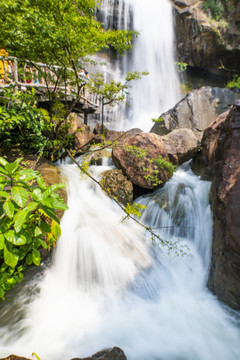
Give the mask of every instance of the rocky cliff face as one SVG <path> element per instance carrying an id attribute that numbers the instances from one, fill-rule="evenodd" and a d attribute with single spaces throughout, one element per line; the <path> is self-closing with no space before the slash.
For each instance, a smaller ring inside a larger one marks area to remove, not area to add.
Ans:
<path id="1" fill-rule="evenodd" d="M 193 90 L 171 109 L 160 116 L 161 121 L 155 123 L 151 131 L 152 132 L 160 135 L 164 135 L 175 129 L 187 128 L 192 130 L 196 137 L 200 140 L 202 139 L 203 132 L 217 117 L 219 115 L 225 111 L 239 99 L 239 94 L 228 89 L 213 87 L 202 87 L 201 89 Z"/>
<path id="2" fill-rule="evenodd" d="M 209 280 L 209 288 L 217 295 L 219 299 L 226 303 L 233 308 L 240 309 L 240 159 L 239 155 L 240 151 L 240 101 L 238 104 L 231 107 L 230 111 L 223 114 L 205 130 L 202 143 L 203 148 L 201 153 L 195 160 L 195 165 L 200 166 L 203 176 L 212 181 L 211 192 L 211 203 L 214 220 L 212 258 Z"/>
<path id="3" fill-rule="evenodd" d="M 217 21 L 212 18 L 210 12 L 206 13 L 203 9 L 204 1 L 192 0 L 171 0 L 174 6 L 176 23 L 176 36 L 178 56 L 179 60 L 188 63 L 189 66 L 203 68 L 213 72 L 219 71 L 219 67 L 223 66 L 229 69 L 239 71 L 240 45 L 240 33 L 239 29 L 240 15 L 240 5 L 239 1 L 231 0 L 226 3 L 227 7 L 222 15 L 222 18 Z"/>

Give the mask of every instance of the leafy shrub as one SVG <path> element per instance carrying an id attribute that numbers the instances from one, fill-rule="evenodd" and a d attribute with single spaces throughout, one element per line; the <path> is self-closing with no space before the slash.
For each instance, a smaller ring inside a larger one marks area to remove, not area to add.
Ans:
<path id="1" fill-rule="evenodd" d="M 20 165 L 22 158 L 16 160 L 15 162 L 11 163 L 0 157 L 0 298 L 4 298 L 4 294 L 23 278 L 23 271 L 27 266 L 32 264 L 39 265 L 41 261 L 41 256 L 39 248 L 48 249 L 55 244 L 57 237 L 60 233 L 59 219 L 56 216 L 55 209 L 65 210 L 67 207 L 63 200 L 55 191 L 65 186 L 65 184 L 56 184 L 47 187 L 41 177 L 40 173 L 31 169 L 25 169 Z"/>
<path id="2" fill-rule="evenodd" d="M 211 15 L 215 20 L 219 21 L 222 17 L 224 13 L 224 7 L 220 0 L 205 0 L 203 4 L 203 7 L 205 11 L 206 12 L 210 11 Z"/>
<path id="3" fill-rule="evenodd" d="M 232 80 L 227 83 L 226 87 L 229 88 L 236 88 L 240 89 L 240 76 L 235 75 Z"/>
<path id="4" fill-rule="evenodd" d="M 27 92 L 14 92 L 10 89 L 6 89 L 1 97 L 0 114 L 0 138 L 1 146 L 4 152 L 11 148 L 16 147 L 26 153 L 36 153 L 47 158 L 48 159 L 54 161 L 59 159 L 66 147 L 70 146 L 73 140 L 73 135 L 68 135 L 68 131 L 70 124 L 65 122 L 62 120 L 65 112 L 62 104 L 57 103 L 52 107 L 51 116 L 47 110 L 38 108 L 35 96 L 34 89 L 31 93 Z"/>

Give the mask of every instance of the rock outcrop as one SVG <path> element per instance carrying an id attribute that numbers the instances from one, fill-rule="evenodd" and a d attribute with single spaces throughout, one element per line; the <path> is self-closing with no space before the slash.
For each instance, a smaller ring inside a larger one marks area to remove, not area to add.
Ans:
<path id="1" fill-rule="evenodd" d="M 166 133 L 178 128 L 186 128 L 191 129 L 200 141 L 204 131 L 217 117 L 219 115 L 225 111 L 238 100 L 239 96 L 240 95 L 229 89 L 213 87 L 202 87 L 201 89 L 193 90 L 171 109 L 165 113 L 161 115 L 162 121 L 155 123 L 151 130 L 151 132 L 161 135 L 165 135 Z"/>
<path id="2" fill-rule="evenodd" d="M 114 197 L 116 197 L 118 201 L 124 205 L 131 204 L 133 200 L 133 186 L 131 182 L 123 175 L 122 170 L 116 169 L 112 169 L 106 171 L 102 173 L 101 186 L 105 189 L 107 193 Z"/>
<path id="3" fill-rule="evenodd" d="M 186 161 L 192 158 L 194 154 L 198 151 L 199 143 L 198 139 L 197 139 L 192 130 L 185 128 L 181 129 L 176 129 L 169 133 L 168 135 L 162 136 L 162 139 L 166 148 L 169 157 L 171 162 L 175 165 L 180 165 Z"/>
<path id="4" fill-rule="evenodd" d="M 240 15 L 240 3 L 234 0 L 225 2 L 227 7 L 218 21 L 213 20 L 210 13 L 206 14 L 203 10 L 203 1 L 193 0 L 171 0 L 175 9 L 177 47 L 179 60 L 188 63 L 190 66 L 203 68 L 213 72 L 219 72 L 219 67 L 223 66 L 230 69 L 239 71 L 240 45 L 240 33 L 239 29 Z M 217 1 L 215 6 L 222 6 L 220 1 Z"/>
<path id="5" fill-rule="evenodd" d="M 90 357 L 84 358 L 76 358 L 70 360 L 127 360 L 127 359 L 122 349 L 121 349 L 117 347 L 113 347 L 112 349 L 103 350 L 101 351 L 96 353 Z M 2 358 L 0 360 L 31 360 L 24 357 L 20 357 L 15 355 L 9 355 L 8 357 Z"/>
<path id="6" fill-rule="evenodd" d="M 113 347 L 115 348 L 105 350 L 98 352 L 92 356 L 91 357 L 83 358 L 76 358 L 70 360 L 127 360 L 127 359 L 124 353 L 120 348 L 116 347 Z M 10 360 L 12 360 L 11 358 Z M 15 360 L 14 358 L 13 360 Z"/>
<path id="7" fill-rule="evenodd" d="M 231 107 L 230 111 L 220 116 L 204 133 L 202 145 L 202 152 L 197 157 L 194 162 L 195 168 L 202 169 L 202 173 L 204 177 L 212 181 L 211 192 L 211 203 L 214 220 L 212 258 L 209 280 L 209 288 L 217 295 L 219 299 L 226 303 L 233 308 L 240 309 L 240 156 L 240 103 Z"/>
<path id="8" fill-rule="evenodd" d="M 125 137 L 113 150 L 113 161 L 117 168 L 122 169 L 123 173 L 133 184 L 145 189 L 155 189 L 167 181 L 171 176 L 164 166 L 158 166 L 158 160 L 162 158 L 169 162 L 169 158 L 162 140 L 160 136 L 152 133 L 152 134 L 142 132 L 135 135 Z"/>
<path id="9" fill-rule="evenodd" d="M 24 357 L 18 356 L 11 354 L 13 355 L 10 355 L 4 358 L 1 358 L 0 360 L 31 360 L 29 359 Z"/>
<path id="10" fill-rule="evenodd" d="M 85 125 L 81 120 L 79 116 L 75 113 L 71 113 L 68 118 L 68 122 L 72 125 L 71 126 L 69 130 L 69 135 L 74 135 L 74 150 L 78 153 L 87 150 L 90 144 L 94 139 L 95 137 L 89 126 Z"/>

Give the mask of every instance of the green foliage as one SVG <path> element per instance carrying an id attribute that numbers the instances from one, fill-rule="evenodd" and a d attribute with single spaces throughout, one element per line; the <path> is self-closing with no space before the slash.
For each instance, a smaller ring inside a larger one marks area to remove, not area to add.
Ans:
<path id="1" fill-rule="evenodd" d="M 145 71 L 146 72 L 134 72 L 132 73 L 128 72 L 123 83 L 112 80 L 107 84 L 104 79 L 104 75 L 98 72 L 92 77 L 91 82 L 88 83 L 87 86 L 90 90 L 98 96 L 101 106 L 101 122 L 103 128 L 104 110 L 104 106 L 107 105 L 119 104 L 125 100 L 131 81 L 141 79 L 141 76 L 145 76 L 149 73 Z"/>
<path id="2" fill-rule="evenodd" d="M 152 118 L 152 120 L 154 123 L 158 123 L 163 122 L 164 118 L 163 120 L 163 117 L 158 117 L 160 118 L 155 119 L 157 118 Z"/>
<path id="3" fill-rule="evenodd" d="M 89 61 L 89 56 L 101 50 L 105 50 L 111 47 L 120 52 L 130 50 L 132 37 L 136 33 L 132 31 L 105 30 L 100 22 L 95 19 L 95 10 L 98 1 L 92 0 L 61 0 L 2 0 L 0 10 L 0 48 L 7 50 L 9 54 L 22 59 L 27 59 L 33 62 L 39 62 L 48 64 L 48 69 L 52 70 L 51 65 L 57 65 L 62 67 L 51 76 L 49 71 L 41 73 L 47 83 L 56 85 L 60 82 L 65 82 L 65 85 L 70 84 L 75 86 L 77 96 L 85 83 L 79 76 L 80 69 Z M 56 86 L 55 89 L 48 89 L 49 94 L 49 98 L 54 99 L 52 92 L 56 92 Z"/>
<path id="4" fill-rule="evenodd" d="M 164 158 L 160 155 L 158 155 L 157 158 L 154 158 L 153 161 L 157 166 L 160 169 L 165 169 L 171 177 L 173 174 L 173 173 L 176 169 L 176 167 L 170 162 L 169 162 Z"/>
<path id="5" fill-rule="evenodd" d="M 125 216 L 123 220 L 130 217 L 131 216 L 137 217 L 141 217 L 141 211 L 144 209 L 146 209 L 146 206 L 140 203 L 136 203 L 130 204 L 128 203 L 125 208 L 124 210 L 127 215 L 128 216 Z"/>
<path id="6" fill-rule="evenodd" d="M 42 112 L 37 108 L 35 99 L 34 92 L 30 93 L 19 92 L 13 93 L 12 89 L 6 89 L 1 97 L 2 104 L 0 107 L 0 135 L 1 147 L 10 148 L 17 146 L 24 151 L 29 153 L 39 151 L 47 144 L 47 139 L 44 135 L 43 132 L 51 130 L 51 125 L 46 120 L 43 112 Z"/>
<path id="7" fill-rule="evenodd" d="M 222 17 L 224 13 L 224 7 L 223 3 L 219 0 L 205 0 L 203 4 L 203 9 L 207 12 L 209 11 L 211 15 L 215 20 L 219 21 Z"/>
<path id="8" fill-rule="evenodd" d="M 126 151 L 131 153 L 138 158 L 141 159 L 147 156 L 147 155 L 149 151 L 145 149 L 140 148 L 140 147 L 128 145 L 124 145 L 123 147 Z"/>
<path id="9" fill-rule="evenodd" d="M 175 166 L 160 155 L 157 156 L 157 158 L 152 158 L 152 159 L 148 157 L 149 150 L 141 148 L 136 146 L 124 145 L 123 147 L 125 151 L 132 154 L 135 157 L 143 160 L 143 164 L 148 165 L 146 166 L 142 165 L 142 169 L 143 169 L 145 173 L 144 178 L 149 181 L 151 182 L 154 187 L 160 186 L 162 182 L 159 177 L 159 176 L 162 170 L 164 170 L 170 175 L 168 176 L 172 176 L 174 171 L 175 171 Z M 150 165 L 152 166 L 147 166 Z"/>
<path id="10" fill-rule="evenodd" d="M 235 75 L 232 80 L 227 83 L 226 87 L 229 88 L 236 88 L 240 89 L 240 77 L 237 75 Z"/>
<path id="11" fill-rule="evenodd" d="M 186 71 L 188 65 L 186 64 L 188 63 L 182 62 L 175 62 L 177 69 L 178 72 L 180 73 Z"/>
<path id="12" fill-rule="evenodd" d="M 39 249 L 42 247 L 47 249 L 54 245 L 57 238 L 60 234 L 60 228 L 58 219 L 56 216 L 55 209 L 66 210 L 67 206 L 62 199 L 55 191 L 66 186 L 63 183 L 56 184 L 47 187 L 41 177 L 40 173 L 31 169 L 24 168 L 20 165 L 22 158 L 17 159 L 15 162 L 11 163 L 0 157 L 0 298 L 4 298 L 4 294 L 23 278 L 23 272 L 27 265 L 34 264 L 38 266 L 41 261 L 41 255 Z"/>
<path id="13" fill-rule="evenodd" d="M 71 124 L 62 120 L 66 111 L 65 107 L 60 103 L 55 103 L 52 108 L 51 117 L 47 110 L 43 109 L 38 109 L 37 106 L 34 90 L 30 93 L 26 92 L 14 92 L 10 89 L 5 89 L 0 98 L 1 102 L 0 109 L 0 137 L 1 147 L 4 152 L 8 151 L 13 148 L 17 148 L 25 153 L 36 153 L 50 160 L 57 160 L 65 150 L 65 148 L 71 146 L 73 139 L 73 135 L 68 135 L 68 130 Z M 61 126 L 56 127 L 61 121 Z"/>

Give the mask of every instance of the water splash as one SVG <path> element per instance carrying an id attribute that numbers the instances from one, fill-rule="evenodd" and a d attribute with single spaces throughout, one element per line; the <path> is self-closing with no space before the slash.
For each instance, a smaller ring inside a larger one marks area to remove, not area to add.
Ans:
<path id="1" fill-rule="evenodd" d="M 130 360 L 152 360 L 159 359 L 170 360 L 191 359 L 204 360 L 212 359 L 229 360 L 237 360 L 239 356 L 239 345 L 240 335 L 236 320 L 225 311 L 205 287 L 209 264 L 212 229 L 212 221 L 208 198 L 209 183 L 203 182 L 189 170 L 179 169 L 165 187 L 152 195 L 143 197 L 139 200 L 149 206 L 142 214 L 142 220 L 156 229 L 162 237 L 170 241 L 178 240 L 179 250 L 183 244 L 188 246 L 187 255 L 181 256 L 145 239 L 139 228 L 130 223 L 121 223 L 122 213 L 91 181 L 81 180 L 77 169 L 71 165 L 66 165 L 63 171 L 68 178 L 69 188 L 68 200 L 69 208 L 62 221 L 62 235 L 58 243 L 53 264 L 47 269 L 36 291 L 29 300 L 33 283 L 28 284 L 12 298 L 12 306 L 7 305 L 1 312 L 0 345 L 0 356 L 5 356 L 11 353 L 28 356 L 34 351 L 43 360 L 67 360 L 73 357 L 85 357 L 101 349 L 114 346 L 121 346 Z M 11 326 L 3 326 L 7 312 L 13 318 Z M 21 316 L 15 317 L 17 307 L 21 309 Z"/>
<path id="2" fill-rule="evenodd" d="M 132 50 L 130 54 L 125 54 L 124 57 L 114 61 L 113 65 L 106 67 L 110 70 L 105 70 L 105 74 L 111 73 L 116 80 L 122 80 L 127 72 L 141 71 L 148 71 L 149 75 L 144 77 L 140 80 L 132 82 L 128 101 L 129 105 L 118 108 L 114 108 L 110 113 L 106 112 L 106 119 L 108 127 L 113 128 L 117 126 L 118 130 L 128 130 L 129 128 L 138 127 L 145 131 L 149 131 L 153 125 L 152 118 L 158 118 L 160 114 L 174 106 L 180 100 L 179 80 L 175 65 L 174 46 L 174 29 L 171 3 L 167 0 L 149 0 L 146 4 L 146 0 L 121 0 L 117 3 L 113 0 L 104 0 L 102 6 L 103 10 L 101 14 L 100 19 L 106 24 L 106 28 L 110 27 L 120 29 L 132 29 L 138 31 L 139 35 L 134 41 Z"/>

